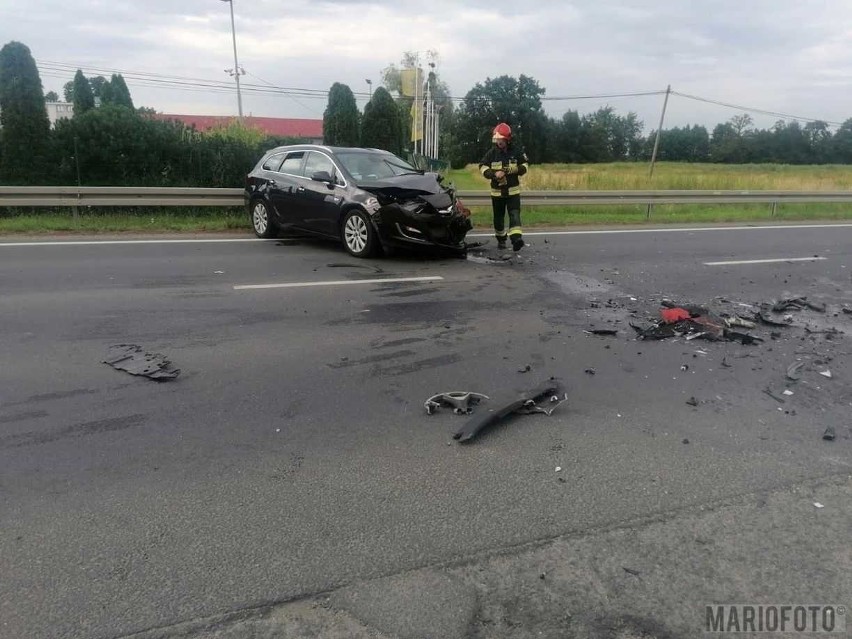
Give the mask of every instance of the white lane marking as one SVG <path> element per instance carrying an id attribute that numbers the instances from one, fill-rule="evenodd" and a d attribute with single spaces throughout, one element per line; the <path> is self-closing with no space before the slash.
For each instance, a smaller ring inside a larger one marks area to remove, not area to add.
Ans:
<path id="1" fill-rule="evenodd" d="M 286 241 L 286 238 L 273 238 L 269 239 L 251 238 L 230 238 L 226 239 L 179 239 L 157 240 L 102 240 L 80 241 L 55 241 L 33 242 L 10 242 L 0 243 L 0 247 L 67 246 L 115 245 L 132 244 L 175 244 L 198 243 L 225 243 L 256 242 Z"/>
<path id="2" fill-rule="evenodd" d="M 525 236 L 595 235 L 643 233 L 657 233 L 717 231 L 766 230 L 844 228 L 852 227 L 852 223 L 835 224 L 778 225 L 678 228 L 620 229 L 581 230 L 565 231 L 542 231 L 524 232 Z M 129 244 L 173 244 L 271 242 L 289 241 L 289 238 L 272 238 L 268 239 L 252 238 L 229 238 L 227 239 L 187 239 L 111 240 L 61 241 L 48 241 L 38 242 L 32 241 L 0 243 L 0 247 L 70 246 L 112 245 Z M 466 237 L 488 238 L 493 237 L 493 233 L 472 233 Z"/>
<path id="3" fill-rule="evenodd" d="M 758 264 L 780 263 L 795 262 L 818 261 L 828 259 L 825 257 L 806 257 L 802 258 L 782 258 L 770 259 L 748 260 L 729 261 L 709 262 L 705 262 L 704 265 L 713 266 L 739 265 Z"/>
<path id="4" fill-rule="evenodd" d="M 693 232 L 705 231 L 758 230 L 801 229 L 842 228 L 852 227 L 852 224 L 841 223 L 843 224 L 825 224 L 787 225 L 743 226 L 717 227 L 677 228 L 626 229 L 579 230 L 573 231 L 556 231 L 524 232 L 523 236 L 541 236 L 613 234 L 648 233 Z M 493 233 L 477 233 L 475 234 L 467 234 L 467 237 L 493 237 Z"/>
<path id="5" fill-rule="evenodd" d="M 349 280 L 306 282 L 270 284 L 248 285 L 239 285 L 233 286 L 234 290 L 260 289 L 289 288 L 324 286 L 353 285 L 366 284 L 410 282 L 427 282 L 444 280 L 442 276 L 425 276 L 423 277 L 397 278 L 369 279 L 365 280 Z"/>

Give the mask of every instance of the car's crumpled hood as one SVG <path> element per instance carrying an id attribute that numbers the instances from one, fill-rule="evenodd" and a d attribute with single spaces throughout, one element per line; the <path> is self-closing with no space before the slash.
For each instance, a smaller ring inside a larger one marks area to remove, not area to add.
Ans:
<path id="1" fill-rule="evenodd" d="M 374 193 L 380 192 L 393 197 L 412 197 L 420 195 L 432 195 L 444 192 L 434 173 L 404 175 L 378 180 L 363 180 L 356 183 L 359 188 Z"/>

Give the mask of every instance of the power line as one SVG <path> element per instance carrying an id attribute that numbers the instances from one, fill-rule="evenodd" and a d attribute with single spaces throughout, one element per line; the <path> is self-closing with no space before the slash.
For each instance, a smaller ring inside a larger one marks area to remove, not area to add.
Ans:
<path id="1" fill-rule="evenodd" d="M 139 71 L 131 71 L 91 65 L 81 65 L 45 60 L 37 61 L 37 65 L 44 70 L 43 75 L 62 79 L 62 73 L 74 73 L 78 69 L 91 73 L 121 74 L 126 80 L 130 80 L 138 86 L 204 93 L 232 93 L 236 90 L 230 82 Z M 299 87 L 289 87 L 272 84 L 253 74 L 248 74 L 266 84 L 241 84 L 243 91 L 259 94 L 278 95 L 291 98 L 304 108 L 309 109 L 306 105 L 300 104 L 296 98 L 309 99 L 327 99 L 328 91 L 323 89 L 314 89 Z M 752 113 L 808 122 L 822 121 L 831 126 L 841 126 L 842 123 L 815 118 L 800 116 L 765 109 L 734 104 L 690 94 L 672 91 L 671 94 L 687 99 Z M 665 94 L 665 90 L 616 93 L 584 94 L 561 96 L 542 96 L 538 98 L 543 102 L 553 102 L 657 96 Z M 489 96 L 473 96 L 469 97 L 445 96 L 447 100 L 457 103 L 493 102 Z M 353 92 L 354 96 L 363 98 L 369 95 L 364 92 Z"/>
<path id="2" fill-rule="evenodd" d="M 809 122 L 822 122 L 834 126 L 841 126 L 843 123 L 834 122 L 817 118 L 813 118 L 794 115 L 757 108 L 727 103 L 720 101 L 682 93 L 673 90 L 671 94 L 696 101 L 712 104 L 747 112 L 754 113 L 787 119 L 797 120 Z"/>

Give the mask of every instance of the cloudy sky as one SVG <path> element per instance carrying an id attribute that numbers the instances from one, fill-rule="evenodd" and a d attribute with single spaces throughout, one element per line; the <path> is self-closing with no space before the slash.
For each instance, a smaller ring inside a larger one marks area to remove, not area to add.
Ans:
<path id="1" fill-rule="evenodd" d="M 758 128 L 768 128 L 783 115 L 840 123 L 852 117 L 852 0 L 535 0 L 505 3 L 479 0 L 233 0 L 239 63 L 243 70 L 243 112 L 257 116 L 321 118 L 330 85 L 337 81 L 349 85 L 363 106 L 372 79 L 374 89 L 380 84 L 381 70 L 411 51 L 438 52 L 437 70 L 454 95 L 461 98 L 478 82 L 503 75 L 534 77 L 546 91 L 545 110 L 557 118 L 570 109 L 586 114 L 609 104 L 619 113 L 637 112 L 647 132 L 658 126 L 664 96 L 591 97 L 663 91 L 669 84 L 676 93 L 669 100 L 665 127 L 701 124 L 711 127 L 744 111 L 696 100 L 700 98 L 769 112 L 750 112 Z M 237 110 L 235 83 L 225 70 L 234 68 L 229 2 L 219 0 L 0 0 L 0 45 L 15 39 L 27 45 L 37 62 L 45 89 L 59 93 L 78 67 L 90 76 L 122 72 L 136 104 L 166 113 L 235 114 Z"/>

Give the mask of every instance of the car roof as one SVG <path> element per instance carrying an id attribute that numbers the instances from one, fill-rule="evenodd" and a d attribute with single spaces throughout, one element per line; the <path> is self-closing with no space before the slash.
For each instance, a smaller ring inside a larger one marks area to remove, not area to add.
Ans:
<path id="1" fill-rule="evenodd" d="M 296 144 L 292 145 L 286 145 L 273 148 L 268 150 L 266 154 L 287 151 L 310 150 L 317 150 L 329 152 L 336 154 L 341 152 L 348 153 L 379 153 L 393 155 L 389 152 L 382 149 L 355 147 L 347 147 L 331 146 L 312 144 Z"/>

